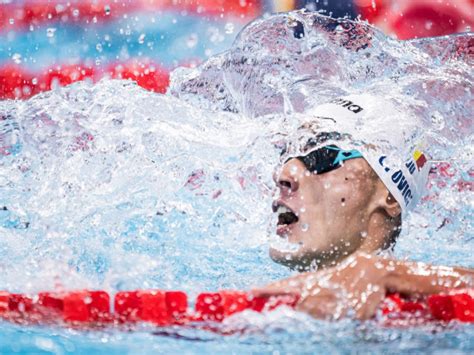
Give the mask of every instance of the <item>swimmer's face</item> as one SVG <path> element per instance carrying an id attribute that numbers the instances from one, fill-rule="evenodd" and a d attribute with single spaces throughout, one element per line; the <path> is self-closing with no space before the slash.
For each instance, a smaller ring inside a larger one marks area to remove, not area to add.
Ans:
<path id="1" fill-rule="evenodd" d="M 299 248 L 290 248 L 286 250 L 280 250 L 273 247 L 269 251 L 273 260 L 300 270 L 304 270 L 313 265 L 331 265 L 362 247 L 369 228 L 369 218 L 375 207 L 374 197 L 379 189 L 383 188 L 367 162 L 362 158 L 347 160 L 344 165 L 326 173 L 318 174 L 311 173 L 300 160 L 295 158 L 286 162 L 276 174 L 276 181 L 280 193 L 274 204 L 273 209 L 279 216 L 277 234 Z"/>

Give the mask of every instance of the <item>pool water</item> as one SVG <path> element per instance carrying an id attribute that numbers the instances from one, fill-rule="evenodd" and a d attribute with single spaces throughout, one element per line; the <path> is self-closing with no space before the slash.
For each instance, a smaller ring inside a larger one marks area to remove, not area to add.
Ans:
<path id="1" fill-rule="evenodd" d="M 246 26 L 230 49 L 195 68 L 175 69 L 167 95 L 150 93 L 127 81 L 103 80 L 94 85 L 83 82 L 38 95 L 26 101 L 0 101 L 0 208 L 0 258 L 2 265 L 0 288 L 14 292 L 36 292 L 44 290 L 92 288 L 111 292 L 139 288 L 181 289 L 191 296 L 206 290 L 245 289 L 290 275 L 290 271 L 270 261 L 267 245 L 275 239 L 275 220 L 270 207 L 276 191 L 271 175 L 281 163 L 281 146 L 306 140 L 313 132 L 298 129 L 313 107 L 332 98 L 355 93 L 371 93 L 391 100 L 406 112 L 406 116 L 390 120 L 385 117 L 348 129 L 361 140 L 405 153 L 423 140 L 436 163 L 430 177 L 430 190 L 420 207 L 404 221 L 403 230 L 394 252 L 396 257 L 442 264 L 473 267 L 472 200 L 472 119 L 473 113 L 472 34 L 403 42 L 390 39 L 366 23 L 334 20 L 315 13 L 295 12 L 264 17 Z M 170 330 L 168 334 L 158 333 L 156 328 L 141 326 L 131 332 L 114 329 L 90 331 L 48 326 L 22 326 L 0 322 L 0 351 L 50 353 L 84 352 L 133 353 L 177 352 L 190 353 L 213 352 L 252 353 L 296 352 L 373 353 L 474 351 L 474 326 L 465 324 L 431 325 L 402 329 L 383 327 L 377 321 L 359 322 L 348 320 L 337 322 L 319 321 L 285 308 L 268 314 L 241 313 L 221 326 L 241 331 L 228 337 L 196 329 Z M 404 133 L 407 146 L 391 146 L 382 137 L 400 127 L 411 127 Z"/>

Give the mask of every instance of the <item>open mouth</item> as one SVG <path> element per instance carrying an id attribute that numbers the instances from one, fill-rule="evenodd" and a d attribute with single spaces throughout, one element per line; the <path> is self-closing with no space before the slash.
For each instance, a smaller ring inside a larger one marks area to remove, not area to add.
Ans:
<path id="1" fill-rule="evenodd" d="M 291 225 L 298 222 L 299 218 L 298 217 L 292 210 L 285 206 L 281 205 L 277 205 L 275 209 L 275 205 L 274 207 L 274 211 L 278 214 L 278 220 L 277 224 L 280 226 L 283 225 Z"/>

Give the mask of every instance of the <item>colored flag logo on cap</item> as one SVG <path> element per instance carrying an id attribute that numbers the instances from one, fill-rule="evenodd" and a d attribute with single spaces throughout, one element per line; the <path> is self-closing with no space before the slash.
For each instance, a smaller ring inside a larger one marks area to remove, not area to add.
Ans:
<path id="1" fill-rule="evenodd" d="M 418 171 L 420 171 L 423 167 L 427 161 L 426 157 L 425 156 L 421 151 L 417 150 L 414 151 L 413 157 L 415 161 L 417 168 Z"/>

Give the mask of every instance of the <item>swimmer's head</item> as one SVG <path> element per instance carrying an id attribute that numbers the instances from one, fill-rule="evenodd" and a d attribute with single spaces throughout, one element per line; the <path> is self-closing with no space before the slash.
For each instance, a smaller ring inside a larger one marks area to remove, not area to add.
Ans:
<path id="1" fill-rule="evenodd" d="M 408 160 L 402 159 L 398 161 L 388 153 L 378 151 L 373 145 L 342 148 L 335 145 L 313 144 L 302 149 L 301 155 L 286 160 L 274 178 L 281 193 L 274 204 L 274 210 L 279 216 L 277 232 L 292 248 L 271 247 L 270 254 L 273 260 L 303 271 L 313 266 L 325 266 L 332 265 L 356 251 L 374 252 L 391 247 L 400 231 L 402 214 L 413 208 L 421 195 L 427 178 L 428 167 L 421 152 L 417 151 Z M 331 118 L 336 124 L 344 120 L 365 118 L 370 119 L 370 107 L 366 101 L 356 98 L 344 99 L 320 106 L 313 111 L 318 117 Z M 347 109 L 347 102 L 353 102 L 352 111 Z"/>

